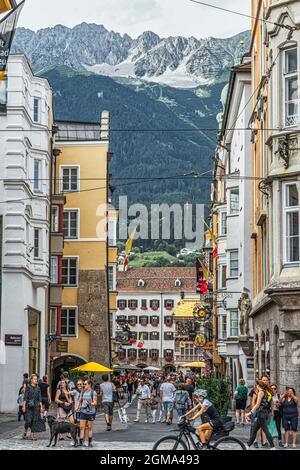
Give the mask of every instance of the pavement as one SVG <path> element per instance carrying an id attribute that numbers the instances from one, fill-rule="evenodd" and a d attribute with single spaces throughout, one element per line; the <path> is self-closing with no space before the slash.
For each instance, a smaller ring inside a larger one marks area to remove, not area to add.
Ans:
<path id="1" fill-rule="evenodd" d="M 117 410 L 115 410 L 114 415 L 113 427 L 111 432 L 107 432 L 103 413 L 98 413 L 95 421 L 94 428 L 93 449 L 83 448 L 76 449 L 76 451 L 99 450 L 151 450 L 155 442 L 162 437 L 168 434 L 173 434 L 177 428 L 176 424 L 168 425 L 164 423 L 145 423 L 143 413 L 139 423 L 134 422 L 136 414 L 136 402 L 134 401 L 132 405 L 127 407 L 127 412 L 130 422 L 126 424 L 120 422 Z M 0 450 L 45 450 L 49 440 L 49 429 L 44 433 L 39 433 L 37 441 L 22 440 L 23 422 L 18 422 L 15 414 L 0 414 Z M 240 438 L 245 443 L 249 437 L 250 429 L 249 425 L 243 426 L 236 426 L 234 431 L 229 435 Z M 68 439 L 63 441 L 58 441 L 55 450 L 74 450 Z M 55 415 L 55 406 L 49 413 Z"/>

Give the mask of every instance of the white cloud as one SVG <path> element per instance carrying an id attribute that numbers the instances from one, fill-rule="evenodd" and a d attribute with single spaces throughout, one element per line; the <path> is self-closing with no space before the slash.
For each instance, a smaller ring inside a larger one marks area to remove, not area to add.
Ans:
<path id="1" fill-rule="evenodd" d="M 193 3 L 187 0 L 62 0 L 27 0 L 20 18 L 20 25 L 36 29 L 51 26 L 60 23 L 71 27 L 84 21 L 102 24 L 107 28 L 123 33 L 127 33 L 134 37 L 146 30 L 152 30 L 161 36 L 180 35 L 202 37 L 210 36 L 225 37 L 250 28 L 250 20 L 231 14 Z M 251 0 L 206 0 L 208 3 L 249 14 Z"/>

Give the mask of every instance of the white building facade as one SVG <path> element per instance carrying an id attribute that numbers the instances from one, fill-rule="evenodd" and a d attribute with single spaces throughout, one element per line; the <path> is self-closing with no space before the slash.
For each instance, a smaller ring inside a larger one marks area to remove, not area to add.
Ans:
<path id="1" fill-rule="evenodd" d="M 46 315 L 48 307 L 49 260 L 50 180 L 51 154 L 52 102 L 51 90 L 47 80 L 34 76 L 25 57 L 21 55 L 12 55 L 9 60 L 6 80 L 1 83 L 0 102 L 0 172 L 1 176 L 0 189 L 1 251 L 1 309 L 0 330 L 1 338 L 0 387 L 0 412 L 16 410 L 16 400 L 23 373 L 37 373 L 41 375 L 45 374 L 45 337 Z"/>
<path id="2" fill-rule="evenodd" d="M 254 374 L 252 353 L 249 338 L 243 338 L 240 329 L 241 314 L 239 304 L 243 292 L 248 294 L 250 299 L 252 286 L 251 241 L 251 179 L 244 177 L 251 174 L 251 133 L 245 130 L 249 122 L 251 110 L 248 104 L 251 94 L 251 69 L 249 63 L 243 63 L 232 69 L 222 123 L 220 138 L 220 145 L 217 150 L 216 172 L 218 179 L 218 189 L 214 206 L 214 210 L 217 215 L 218 225 L 217 284 L 218 295 L 217 308 L 218 337 L 217 342 L 218 353 L 224 359 L 226 374 L 235 388 L 240 378 L 244 378 L 249 386 L 253 382 Z"/>
<path id="3" fill-rule="evenodd" d="M 184 297 L 196 298 L 196 270 L 192 268 L 132 268 L 125 272 L 117 272 L 117 311 L 114 315 L 113 324 L 113 336 L 118 344 L 115 362 L 122 365 L 129 364 L 154 366 L 164 368 L 174 368 L 175 355 L 174 351 L 175 331 L 174 311 L 179 301 Z M 130 329 L 130 344 L 124 345 L 118 343 L 118 331 L 121 331 L 124 325 L 128 325 Z"/>

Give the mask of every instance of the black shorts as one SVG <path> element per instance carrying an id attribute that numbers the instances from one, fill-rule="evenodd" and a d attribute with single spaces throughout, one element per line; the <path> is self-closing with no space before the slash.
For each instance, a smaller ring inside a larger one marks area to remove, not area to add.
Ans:
<path id="1" fill-rule="evenodd" d="M 48 411 L 50 407 L 50 404 L 48 399 L 46 398 L 42 398 L 42 403 L 45 409 L 45 411 Z"/>
<path id="2" fill-rule="evenodd" d="M 282 422 L 285 431 L 292 431 L 297 432 L 298 428 L 298 416 L 290 416 L 292 417 L 287 416 L 283 416 Z"/>
<path id="3" fill-rule="evenodd" d="M 236 400 L 236 410 L 245 410 L 245 408 L 246 410 L 247 400 Z"/>
<path id="4" fill-rule="evenodd" d="M 94 414 L 89 414 L 80 412 L 79 417 L 80 422 L 81 420 L 88 421 L 94 421 L 96 417 L 96 415 Z"/>
<path id="5" fill-rule="evenodd" d="M 111 417 L 112 416 L 113 416 L 114 403 L 112 402 L 103 402 L 102 404 L 103 406 L 104 414 Z"/>

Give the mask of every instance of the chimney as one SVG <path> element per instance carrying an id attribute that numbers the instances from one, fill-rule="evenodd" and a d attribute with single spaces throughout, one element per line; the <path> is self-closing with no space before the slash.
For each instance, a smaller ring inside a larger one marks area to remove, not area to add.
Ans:
<path id="1" fill-rule="evenodd" d="M 100 128 L 101 126 L 100 135 L 100 140 L 103 141 L 108 141 L 109 139 L 110 119 L 110 115 L 109 111 L 103 111 L 101 114 L 101 119 Z"/>

